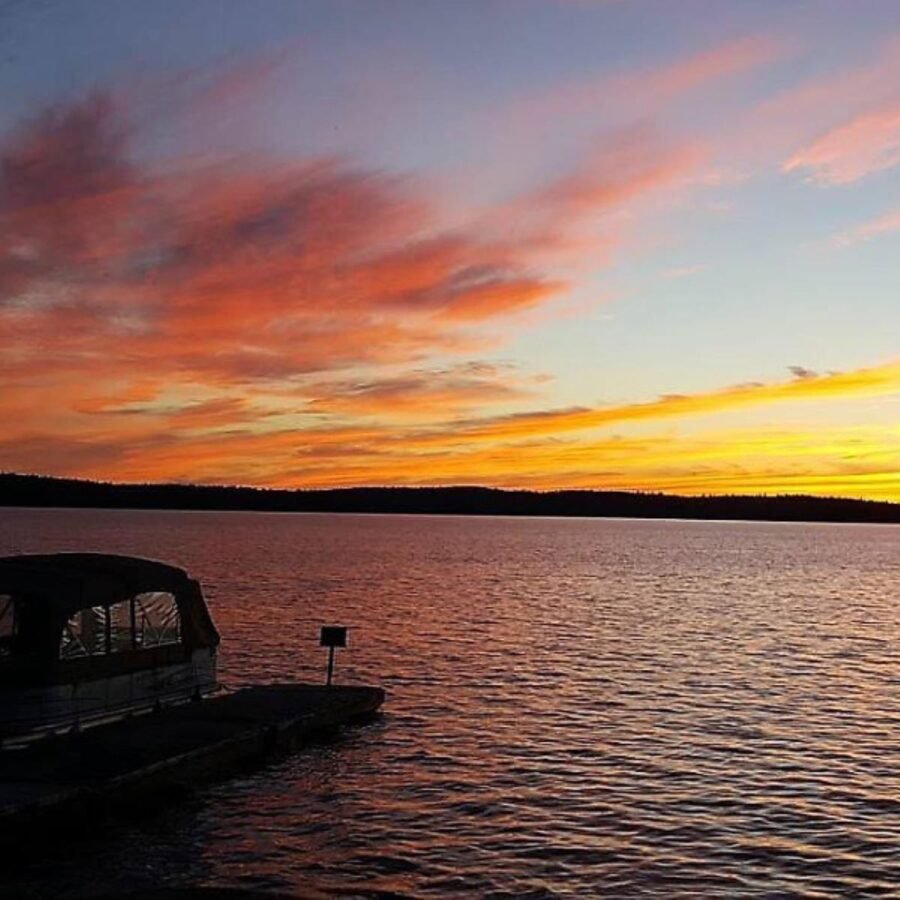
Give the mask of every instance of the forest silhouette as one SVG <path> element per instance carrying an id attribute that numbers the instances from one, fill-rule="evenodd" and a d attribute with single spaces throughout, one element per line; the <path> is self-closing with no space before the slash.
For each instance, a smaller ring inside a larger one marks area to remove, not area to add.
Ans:
<path id="1" fill-rule="evenodd" d="M 734 520 L 900 523 L 900 503 L 802 495 L 724 496 L 686 496 L 634 491 L 568 490 L 541 492 L 466 486 L 442 487 L 361 487 L 326 489 L 276 489 L 213 485 L 175 484 L 125 484 L 0 472 L 0 506 L 196 510 L 234 510 L 281 512 L 323 512 L 413 514 L 655 518 Z"/>

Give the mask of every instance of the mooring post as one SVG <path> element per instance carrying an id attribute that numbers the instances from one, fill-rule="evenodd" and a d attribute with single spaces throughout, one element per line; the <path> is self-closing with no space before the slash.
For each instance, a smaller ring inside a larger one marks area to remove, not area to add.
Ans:
<path id="1" fill-rule="evenodd" d="M 320 646 L 328 647 L 329 653 L 327 671 L 326 685 L 331 687 L 333 679 L 335 648 L 340 647 L 347 647 L 347 626 L 322 626 L 320 634 Z"/>

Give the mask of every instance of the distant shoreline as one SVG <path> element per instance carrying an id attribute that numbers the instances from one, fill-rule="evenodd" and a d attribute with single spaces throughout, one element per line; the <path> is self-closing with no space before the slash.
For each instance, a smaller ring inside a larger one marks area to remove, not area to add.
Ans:
<path id="1" fill-rule="evenodd" d="M 900 524 L 900 503 L 800 495 L 756 496 L 731 495 L 690 497 L 656 493 L 584 490 L 568 490 L 541 492 L 474 487 L 379 487 L 296 490 L 173 484 L 121 484 L 0 472 L 0 507 L 341 513 L 530 516 L 578 518 L 606 518 L 867 523 Z"/>

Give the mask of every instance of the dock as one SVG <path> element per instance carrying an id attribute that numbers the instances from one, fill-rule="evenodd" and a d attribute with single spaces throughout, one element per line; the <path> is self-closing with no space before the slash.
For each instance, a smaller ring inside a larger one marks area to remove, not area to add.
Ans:
<path id="1" fill-rule="evenodd" d="M 0 751 L 0 834 L 24 834 L 93 819 L 100 815 L 155 805 L 200 783 L 213 781 L 260 764 L 275 755 L 286 753 L 343 725 L 368 719 L 376 714 L 386 698 L 383 689 L 372 687 L 328 687 L 297 684 L 279 684 L 251 687 L 201 701 L 174 706 L 70 734 L 45 739 L 25 749 Z"/>

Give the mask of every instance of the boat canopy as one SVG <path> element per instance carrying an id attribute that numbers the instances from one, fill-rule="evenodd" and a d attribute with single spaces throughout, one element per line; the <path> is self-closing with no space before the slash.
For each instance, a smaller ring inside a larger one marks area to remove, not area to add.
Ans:
<path id="1" fill-rule="evenodd" d="M 30 632 L 30 645 L 47 643 L 57 646 L 68 621 L 80 611 L 91 608 L 109 608 L 135 598 L 159 593 L 171 595 L 178 609 L 184 643 L 195 646 L 217 646 L 219 637 L 202 597 L 199 584 L 180 568 L 145 558 L 95 553 L 58 553 L 54 554 L 30 554 L 0 558 L 0 605 L 14 601 L 20 626 L 19 633 Z"/>

